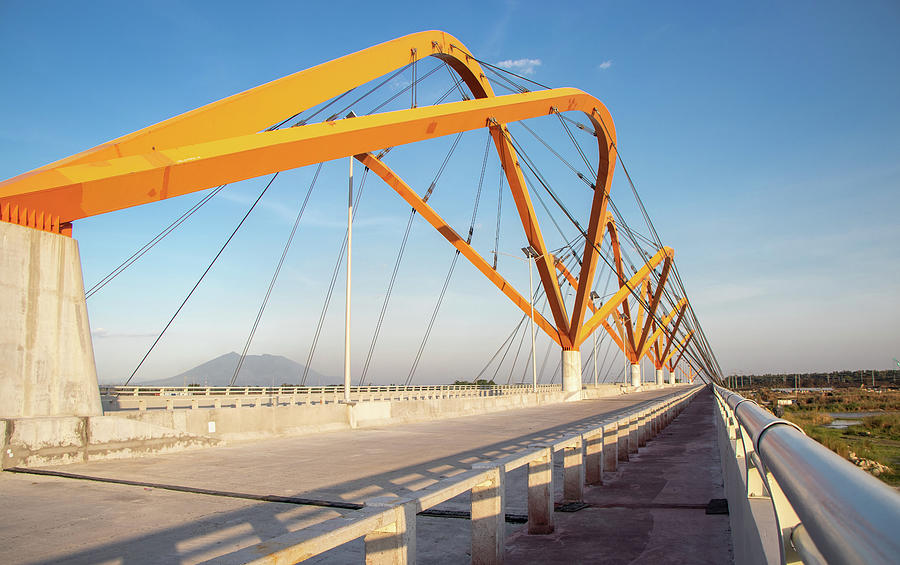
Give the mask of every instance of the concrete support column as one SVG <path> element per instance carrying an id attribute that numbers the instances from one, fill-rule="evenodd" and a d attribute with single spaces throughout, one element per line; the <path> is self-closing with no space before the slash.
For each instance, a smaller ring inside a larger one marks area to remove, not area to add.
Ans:
<path id="1" fill-rule="evenodd" d="M 394 506 L 395 521 L 364 536 L 366 565 L 408 565 L 416 563 L 416 503 L 407 499 L 399 499 L 388 497 L 367 500 L 365 506 L 379 507 Z"/>
<path id="2" fill-rule="evenodd" d="M 581 354 L 579 350 L 562 350 L 562 382 L 563 392 L 573 394 L 567 400 L 576 400 L 580 399 L 582 387 L 582 377 Z"/>
<path id="3" fill-rule="evenodd" d="M 662 369 L 656 369 L 655 373 L 656 375 L 656 384 L 662 386 L 660 385 L 664 385 L 664 370 Z"/>
<path id="4" fill-rule="evenodd" d="M 604 424 L 603 437 L 603 471 L 616 471 L 618 458 L 618 421 L 614 421 Z"/>
<path id="5" fill-rule="evenodd" d="M 635 387 L 641 386 L 642 382 L 641 373 L 641 368 L 639 363 L 637 364 L 631 364 L 631 385 Z"/>
<path id="6" fill-rule="evenodd" d="M 674 385 L 676 384 L 674 371 L 669 373 L 668 381 L 669 385 Z"/>
<path id="7" fill-rule="evenodd" d="M 540 457 L 528 463 L 528 534 L 548 534 L 554 532 L 553 469 L 553 456 L 551 447 L 544 447 L 544 453 Z"/>
<path id="8" fill-rule="evenodd" d="M 471 563 L 479 565 L 498 565 L 503 563 L 505 550 L 505 472 L 502 466 L 489 469 L 489 480 L 473 487 L 471 491 Z"/>
<path id="9" fill-rule="evenodd" d="M 563 489 L 563 500 L 566 502 L 582 502 L 584 493 L 585 475 L 582 439 L 579 437 L 574 445 L 563 449 L 564 480 Z"/>
<path id="10" fill-rule="evenodd" d="M 97 379 L 78 246 L 72 238 L 0 221 L 0 418 L 23 418 L 53 416 L 91 416 L 103 414 Z"/>
<path id="11" fill-rule="evenodd" d="M 593 485 L 602 485 L 604 433 L 602 427 L 592 434 L 582 434 L 582 440 L 584 451 L 585 483 Z"/>

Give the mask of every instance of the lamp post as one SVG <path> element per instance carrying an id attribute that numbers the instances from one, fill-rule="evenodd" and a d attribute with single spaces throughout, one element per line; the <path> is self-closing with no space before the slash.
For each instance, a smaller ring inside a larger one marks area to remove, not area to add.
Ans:
<path id="1" fill-rule="evenodd" d="M 531 245 L 521 248 L 527 259 L 529 270 L 529 291 L 531 314 L 530 316 L 531 338 L 532 374 L 533 372 L 532 386 L 532 390 L 535 394 L 537 390 L 535 343 L 534 301 L 532 265 L 533 261 L 542 257 Z"/>
<path id="2" fill-rule="evenodd" d="M 598 385 L 598 373 L 597 350 L 597 330 L 592 332 L 593 338 L 593 355 L 592 353 L 593 361 L 593 383 L 596 389 Z M 601 298 L 596 291 L 591 291 L 590 296 L 592 303 Z"/>
<path id="3" fill-rule="evenodd" d="M 344 358 L 344 390 L 343 399 L 348 405 L 351 401 L 350 392 L 351 381 L 350 372 L 350 334 L 351 312 L 351 263 L 352 241 L 353 199 L 353 163 L 354 157 L 350 155 L 349 160 L 348 207 L 347 250 L 346 277 L 345 331 Z M 355 112 L 351 111 L 345 117 L 350 118 L 356 117 Z"/>

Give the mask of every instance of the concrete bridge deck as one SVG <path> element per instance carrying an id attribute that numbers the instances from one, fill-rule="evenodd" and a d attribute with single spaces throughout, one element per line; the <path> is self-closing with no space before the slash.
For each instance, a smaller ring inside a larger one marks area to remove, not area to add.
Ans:
<path id="1" fill-rule="evenodd" d="M 602 420 L 642 402 L 669 394 L 671 390 L 655 390 L 619 397 L 560 404 L 437 421 L 278 439 L 137 459 L 76 464 L 54 469 L 79 475 L 151 483 L 141 486 L 11 473 L 0 474 L 0 561 L 7 563 L 195 563 L 355 510 L 282 502 L 265 502 L 234 497 L 234 493 L 296 497 L 354 504 L 376 496 L 408 494 L 465 471 L 478 461 L 493 459 L 558 436 L 578 425 Z M 711 401 L 705 394 L 662 435 L 608 478 L 609 485 L 590 490 L 589 502 L 620 501 L 705 504 L 711 498 L 723 498 L 715 451 Z M 469 561 L 469 522 L 460 518 L 419 516 L 417 534 L 420 563 L 460 563 Z M 601 533 L 585 529 L 582 543 L 596 542 L 595 555 L 607 554 L 599 548 L 614 540 L 652 547 L 654 538 L 677 539 L 680 534 L 651 525 L 672 509 L 634 509 L 625 512 L 619 507 Z M 506 524 L 511 535 L 507 551 L 511 562 L 542 562 L 547 548 L 559 548 L 559 536 L 572 532 L 576 522 L 610 510 L 586 509 L 562 519 L 557 534 L 530 538 L 519 534 L 522 524 Z M 706 516 L 702 524 L 677 517 L 662 522 L 684 530 L 682 538 L 706 545 L 703 555 L 729 556 L 726 516 Z M 509 475 L 507 514 L 525 514 L 525 470 Z M 364 554 L 361 540 L 325 553 L 310 562 L 333 563 L 361 562 Z M 468 494 L 439 505 L 444 510 L 467 510 Z M 221 496 L 169 490 L 162 485 L 217 491 Z M 702 510 L 690 509 L 691 517 L 705 516 Z M 710 525 L 715 523 L 716 535 L 707 536 Z M 667 439 L 676 429 L 683 437 Z M 704 527 L 701 539 L 693 528 Z"/>

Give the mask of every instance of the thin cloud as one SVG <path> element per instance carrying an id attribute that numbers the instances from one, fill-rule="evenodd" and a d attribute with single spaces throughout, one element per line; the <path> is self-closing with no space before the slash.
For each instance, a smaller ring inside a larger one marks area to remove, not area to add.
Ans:
<path id="1" fill-rule="evenodd" d="M 612 61 L 610 60 L 606 60 L 599 64 L 598 67 L 599 70 L 604 70 L 609 69 L 612 65 Z"/>
<path id="2" fill-rule="evenodd" d="M 108 338 L 137 338 L 154 337 L 158 334 L 148 333 L 121 333 L 113 332 L 101 327 L 92 331 L 91 334 L 93 338 L 101 339 Z"/>
<path id="3" fill-rule="evenodd" d="M 497 63 L 498 67 L 513 71 L 523 75 L 534 75 L 536 68 L 542 65 L 542 61 L 538 59 L 521 58 L 514 60 L 505 60 Z"/>

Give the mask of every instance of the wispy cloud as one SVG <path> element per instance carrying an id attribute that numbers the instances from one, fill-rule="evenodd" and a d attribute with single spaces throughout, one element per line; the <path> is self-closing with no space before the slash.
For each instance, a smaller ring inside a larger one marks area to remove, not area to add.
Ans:
<path id="1" fill-rule="evenodd" d="M 521 58 L 514 60 L 510 59 L 498 62 L 496 66 L 516 72 L 523 75 L 533 75 L 537 67 L 541 66 L 542 62 L 540 59 Z"/>
<path id="2" fill-rule="evenodd" d="M 610 60 L 606 60 L 599 64 L 598 67 L 599 70 L 604 70 L 609 69 L 612 65 L 612 61 Z"/>
<path id="3" fill-rule="evenodd" d="M 94 329 L 91 333 L 92 337 L 97 339 L 110 338 L 140 338 L 153 337 L 157 335 L 153 333 L 119 333 L 113 332 L 101 327 Z"/>

